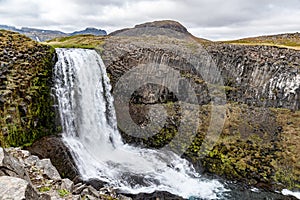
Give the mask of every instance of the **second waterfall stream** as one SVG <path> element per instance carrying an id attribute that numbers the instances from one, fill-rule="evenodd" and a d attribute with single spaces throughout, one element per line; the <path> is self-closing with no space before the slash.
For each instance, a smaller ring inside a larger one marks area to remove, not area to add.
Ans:
<path id="1" fill-rule="evenodd" d="M 95 178 L 108 182 L 113 187 L 125 192 L 134 194 L 141 193 L 150 193 L 156 191 L 166 191 L 184 198 L 196 197 L 206 199 L 218 199 L 226 189 L 218 180 L 208 180 L 201 177 L 187 161 L 172 153 L 168 153 L 157 150 L 145 149 L 131 146 L 123 143 L 117 128 L 116 116 L 113 104 L 113 98 L 110 92 L 111 86 L 102 60 L 95 50 L 75 49 L 57 49 L 58 60 L 54 70 L 55 90 L 58 101 L 59 110 L 63 131 L 63 140 L 72 152 L 75 161 L 80 173 L 84 179 Z"/>

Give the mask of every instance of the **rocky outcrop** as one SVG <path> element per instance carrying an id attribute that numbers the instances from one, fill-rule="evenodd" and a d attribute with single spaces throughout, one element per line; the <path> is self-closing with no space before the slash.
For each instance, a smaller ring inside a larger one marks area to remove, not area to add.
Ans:
<path id="1" fill-rule="evenodd" d="M 207 85 L 207 77 L 203 77 L 203 73 L 199 75 L 199 67 L 195 65 L 192 54 L 196 58 L 212 62 L 210 65 L 216 65 L 224 80 L 223 88 L 229 101 L 244 103 L 255 106 L 285 108 L 296 110 L 300 110 L 300 70 L 299 66 L 300 52 L 295 50 L 264 46 L 243 46 L 219 44 L 208 45 L 205 48 L 192 39 L 178 40 L 174 38 L 156 38 L 148 37 L 148 42 L 142 37 L 123 37 L 110 38 L 104 47 L 105 51 L 103 53 L 108 72 L 111 76 L 113 86 L 126 72 L 134 67 L 144 64 L 163 64 L 173 68 L 181 73 L 182 79 L 186 79 L 190 81 L 200 104 L 206 104 L 211 101 Z M 165 87 L 147 85 L 139 93 L 138 91 L 133 95 L 136 103 L 154 103 L 165 102 L 171 100 L 176 101 L 175 96 Z M 149 102 L 149 97 L 151 93 L 153 101 Z"/>
<path id="2" fill-rule="evenodd" d="M 1 176 L 0 178 L 0 182 L 2 186 L 2 188 L 0 185 L 0 193 L 1 199 L 6 199 L 25 200 L 37 200 L 39 197 L 37 193 L 34 189 L 30 184 L 30 183 L 25 180 L 17 178 L 6 176 Z"/>
<path id="3" fill-rule="evenodd" d="M 55 133 L 56 129 L 55 118 L 54 99 L 51 95 L 52 75 L 52 68 L 54 64 L 54 57 L 55 53 L 53 48 L 39 44 L 19 34 L 6 31 L 0 31 L 0 128 L 0 140 L 1 146 L 15 146 L 28 145 L 37 139 L 43 136 Z"/>
<path id="4" fill-rule="evenodd" d="M 26 148 L 33 154 L 39 156 L 39 157 L 44 159 L 48 158 L 52 161 L 53 165 L 57 168 L 59 172 L 64 178 L 68 178 L 72 180 L 74 180 L 79 174 L 74 161 L 70 152 L 61 139 L 61 138 L 53 136 L 48 136 L 40 139 L 35 142 L 29 147 Z"/>
<path id="5" fill-rule="evenodd" d="M 224 45 L 214 45 L 207 47 L 208 52 L 212 57 L 220 70 L 224 78 L 225 86 L 232 87 L 227 92 L 227 98 L 231 101 L 245 103 L 251 105 L 267 107 L 286 108 L 293 110 L 300 110 L 300 104 L 300 51 L 290 49 L 266 46 L 260 46 Z"/>
<path id="6" fill-rule="evenodd" d="M 117 193 L 117 192 L 112 189 L 107 187 L 103 187 L 96 189 L 87 182 L 79 182 L 75 184 L 74 182 L 66 178 L 62 179 L 58 172 L 49 159 L 39 159 L 37 156 L 33 155 L 28 151 L 17 148 L 12 148 L 4 149 L 0 148 L 0 199 L 31 200 L 45 200 L 72 199 L 76 200 L 85 199 L 98 199 L 105 200 L 112 199 L 131 200 L 131 198 Z"/>

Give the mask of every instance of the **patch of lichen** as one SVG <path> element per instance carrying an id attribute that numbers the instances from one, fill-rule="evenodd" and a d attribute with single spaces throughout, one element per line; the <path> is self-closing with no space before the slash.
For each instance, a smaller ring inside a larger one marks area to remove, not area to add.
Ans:
<path id="1" fill-rule="evenodd" d="M 53 134 L 55 131 L 54 118 L 55 120 L 55 113 L 53 107 L 54 102 L 51 96 L 52 68 L 54 64 L 54 60 L 55 50 L 48 46 L 42 45 L 33 41 L 26 37 L 16 33 L 7 31 L 0 31 L 0 47 L 2 54 L 0 57 L 1 65 L 0 71 L 1 75 L 1 81 L 0 96 L 2 104 L 0 104 L 0 125 L 1 123 L 0 136 L 1 146 L 24 146 L 29 145 L 37 139 L 45 135 Z"/>

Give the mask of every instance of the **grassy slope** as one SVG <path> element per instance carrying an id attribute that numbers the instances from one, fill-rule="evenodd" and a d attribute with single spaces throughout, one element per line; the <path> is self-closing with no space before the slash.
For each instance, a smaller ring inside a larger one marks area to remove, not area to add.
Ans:
<path id="1" fill-rule="evenodd" d="M 102 36 L 84 35 L 78 35 L 74 36 L 71 36 L 59 38 L 57 38 L 43 43 L 49 45 L 55 48 L 79 48 L 96 49 L 103 45 L 104 41 L 104 40 L 106 36 Z"/>
<path id="2" fill-rule="evenodd" d="M 300 34 L 298 33 L 294 33 L 292 34 L 282 34 L 276 35 L 264 36 L 254 37 L 236 40 L 226 41 L 223 42 L 226 43 L 231 44 L 246 45 L 258 45 L 275 46 L 279 47 L 295 49 L 296 50 L 300 50 Z"/>

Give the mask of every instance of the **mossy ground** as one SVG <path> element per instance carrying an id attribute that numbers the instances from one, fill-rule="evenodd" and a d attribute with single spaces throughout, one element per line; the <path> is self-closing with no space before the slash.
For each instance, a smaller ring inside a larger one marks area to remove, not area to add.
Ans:
<path id="1" fill-rule="evenodd" d="M 102 36 L 84 35 L 78 35 L 74 36 L 70 36 L 61 38 L 54 39 L 43 43 L 49 45 L 55 48 L 77 48 L 96 49 L 100 49 L 104 42 L 104 39 L 108 36 Z"/>
<path id="2" fill-rule="evenodd" d="M 268 188 L 266 189 L 299 188 L 300 176 L 300 158 L 297 156 L 300 152 L 298 142 L 300 138 L 300 111 L 294 112 L 286 109 L 266 108 L 256 107 L 235 103 L 228 103 L 226 107 L 225 123 L 222 131 L 214 147 L 208 151 L 200 152 L 202 143 L 206 136 L 211 120 L 211 105 L 204 105 L 199 107 L 199 127 L 196 135 L 186 133 L 181 137 L 192 137 L 182 141 L 181 146 L 182 150 L 186 150 L 183 156 L 195 164 L 196 168 L 200 168 L 205 173 L 209 173 L 216 174 L 228 179 L 241 181 L 254 186 Z M 177 103 L 170 102 L 163 105 L 169 116 L 165 125 L 156 135 L 149 137 L 144 135 L 138 138 L 130 136 L 123 132 L 122 135 L 126 142 L 137 144 L 150 148 L 161 148 L 170 142 L 178 132 L 178 126 L 181 119 L 180 108 Z M 136 116 L 140 121 L 134 121 L 138 124 L 146 124 L 148 110 L 147 105 L 138 104 L 136 105 L 131 105 L 131 112 L 132 116 Z M 185 141 L 191 141 L 188 147 Z M 141 115 L 136 115 L 138 111 Z"/>
<path id="3" fill-rule="evenodd" d="M 1 146 L 24 146 L 29 145 L 34 141 L 42 136 L 51 134 L 55 132 L 55 128 L 54 124 L 55 114 L 53 107 L 53 99 L 51 95 L 52 69 L 54 61 L 55 50 L 49 46 L 42 45 L 35 42 L 26 37 L 19 34 L 7 31 L 0 31 L 0 48 L 2 53 L 1 60 L 1 81 L 0 96 L 2 104 L 0 106 L 0 122 L 1 126 L 0 133 L 0 138 Z"/>

